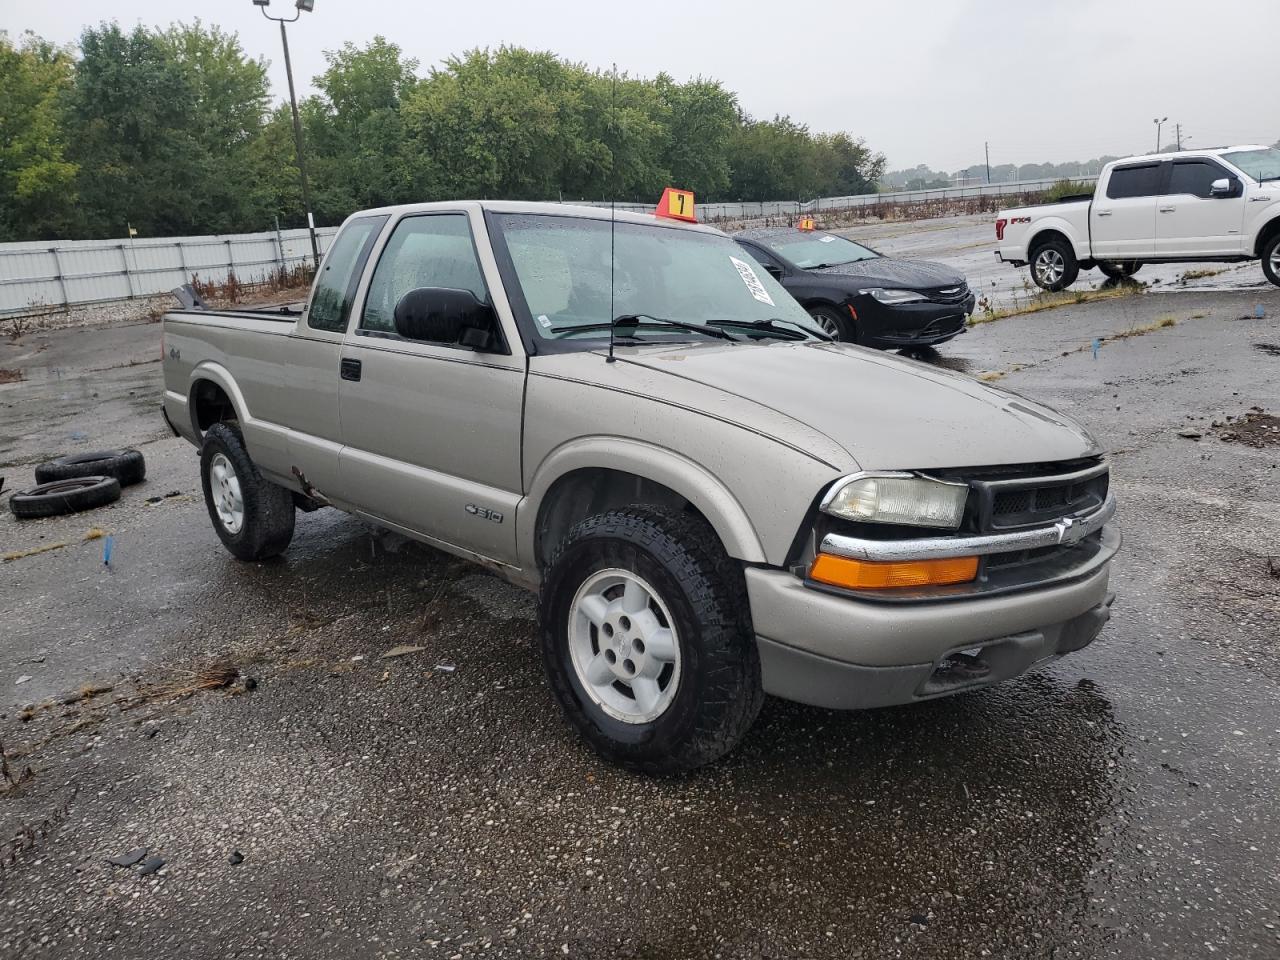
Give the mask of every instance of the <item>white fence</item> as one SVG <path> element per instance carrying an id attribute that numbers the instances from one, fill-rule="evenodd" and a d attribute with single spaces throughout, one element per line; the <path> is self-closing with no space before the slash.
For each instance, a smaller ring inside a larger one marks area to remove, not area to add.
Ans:
<path id="1" fill-rule="evenodd" d="M 193 274 L 203 280 L 223 282 L 232 271 L 241 282 L 258 282 L 274 271 L 307 261 L 312 253 L 306 229 L 236 235 L 132 240 L 29 242 L 0 244 L 0 316 L 47 312 L 64 307 L 158 295 L 191 280 Z M 949 200 L 1040 192 L 1058 182 L 1054 178 L 1009 183 L 985 184 L 918 191 L 900 191 L 800 201 L 739 202 L 698 204 L 698 219 L 709 222 L 845 210 L 891 204 Z M 337 227 L 316 229 L 322 255 Z M 617 209 L 651 212 L 654 204 L 617 203 Z M 1072 178 L 1089 189 L 1096 177 Z M 598 207 L 609 203 L 590 202 Z"/>
<path id="2" fill-rule="evenodd" d="M 300 229 L 237 235 L 95 241 L 24 242 L 0 244 L 0 316 L 40 313 L 72 306 L 160 295 L 198 276 L 202 280 L 224 282 L 233 271 L 240 282 L 259 282 L 276 270 L 295 266 L 312 258 L 308 230 Z M 316 229 L 322 255 L 337 228 L 331 227 Z"/>

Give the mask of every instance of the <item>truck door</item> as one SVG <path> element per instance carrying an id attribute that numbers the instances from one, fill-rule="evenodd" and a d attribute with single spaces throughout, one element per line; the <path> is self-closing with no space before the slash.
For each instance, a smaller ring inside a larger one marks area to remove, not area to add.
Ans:
<path id="1" fill-rule="evenodd" d="M 505 346 L 481 352 L 456 344 L 433 343 L 401 338 L 394 329 L 395 304 L 409 291 L 424 287 L 467 289 L 484 301 L 490 294 L 480 265 L 468 216 L 460 211 L 406 215 L 396 224 L 376 260 L 361 309 L 343 348 L 339 406 L 343 440 L 341 467 L 344 489 L 362 514 L 499 562 L 516 563 L 514 510 L 521 496 L 521 439 L 525 362 L 518 343 L 514 353 Z"/>
<path id="2" fill-rule="evenodd" d="M 1174 159 L 1168 185 L 1159 197 L 1157 220 L 1157 252 L 1163 257 L 1180 255 L 1205 256 L 1243 252 L 1241 233 L 1245 205 L 1244 192 L 1239 178 L 1211 158 Z M 1215 196 L 1211 186 L 1218 181 L 1228 181 L 1229 191 Z"/>
<path id="3" fill-rule="evenodd" d="M 1161 165 L 1159 161 L 1114 167 L 1105 186 L 1105 194 L 1096 194 L 1090 208 L 1090 236 L 1092 253 L 1098 259 L 1119 259 L 1151 257 L 1155 255 L 1156 231 L 1156 209 L 1161 177 Z"/>
<path id="4" fill-rule="evenodd" d="M 289 481 L 297 470 L 319 494 L 339 500 L 344 500 L 338 465 L 341 440 L 337 381 L 340 354 L 354 298 L 368 259 L 387 216 L 360 216 L 345 223 L 323 261 L 306 310 L 290 337 L 281 339 L 278 357 L 265 352 L 275 344 L 260 345 L 258 355 L 247 359 L 247 368 L 274 382 L 276 401 L 273 418 L 286 427 L 282 454 L 267 466 Z"/>

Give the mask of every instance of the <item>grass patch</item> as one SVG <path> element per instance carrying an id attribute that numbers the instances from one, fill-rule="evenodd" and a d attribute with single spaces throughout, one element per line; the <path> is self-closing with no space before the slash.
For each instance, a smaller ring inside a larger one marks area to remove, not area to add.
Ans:
<path id="1" fill-rule="evenodd" d="M 1072 291 L 1063 291 L 1056 293 L 1043 293 L 1008 308 L 988 308 L 970 317 L 968 322 L 970 327 L 1015 316 L 1030 314 L 1061 307 L 1092 302 L 1125 298 L 1143 293 L 1146 288 L 1138 284 L 1125 284 L 1113 288 L 1092 290 Z"/>

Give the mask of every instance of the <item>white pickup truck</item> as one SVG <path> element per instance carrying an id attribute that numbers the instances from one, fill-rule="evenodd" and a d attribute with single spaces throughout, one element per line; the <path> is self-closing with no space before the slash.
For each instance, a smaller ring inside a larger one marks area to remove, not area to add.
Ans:
<path id="1" fill-rule="evenodd" d="M 1261 259 L 1265 276 L 1280 286 L 1280 149 L 1262 146 L 1239 146 L 1134 157 L 1112 162 L 1102 169 L 1092 198 L 1069 198 L 1060 202 L 998 212 L 996 223 L 997 258 L 1016 266 L 1031 265 L 1032 277 L 1041 288 L 1055 292 L 1072 285 L 1081 270 L 1097 267 L 1110 278 L 1130 277 L 1146 262 L 1231 261 Z"/>

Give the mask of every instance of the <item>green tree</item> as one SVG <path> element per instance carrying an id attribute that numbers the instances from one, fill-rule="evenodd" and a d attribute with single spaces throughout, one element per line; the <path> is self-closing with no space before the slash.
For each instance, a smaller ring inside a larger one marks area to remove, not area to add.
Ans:
<path id="1" fill-rule="evenodd" d="M 708 201 L 725 194 L 731 183 L 729 147 L 739 121 L 737 98 L 717 81 L 700 78 L 679 85 L 665 74 L 659 74 L 654 83 L 667 111 L 667 142 L 664 157 L 673 185 L 694 191 L 695 195 Z"/>
<path id="2" fill-rule="evenodd" d="M 70 51 L 52 45 L 27 32 L 15 46 L 4 32 L 0 32 L 0 239 L 58 238 L 75 229 L 75 164 L 67 159 L 60 103 L 72 81 L 72 59 Z"/>
<path id="3" fill-rule="evenodd" d="M 401 111 L 403 101 L 416 85 L 417 61 L 403 56 L 399 47 L 378 36 L 362 49 L 348 42 L 341 50 L 325 52 L 328 68 L 313 80 L 320 93 L 303 103 L 305 135 L 317 217 L 333 223 L 359 208 L 420 200 L 430 189 L 434 167 L 429 157 L 408 150 Z"/>

